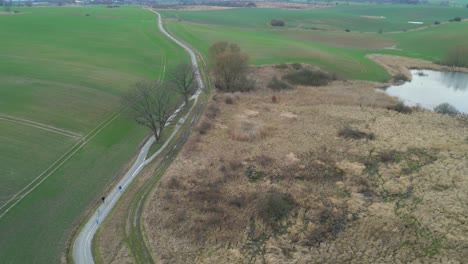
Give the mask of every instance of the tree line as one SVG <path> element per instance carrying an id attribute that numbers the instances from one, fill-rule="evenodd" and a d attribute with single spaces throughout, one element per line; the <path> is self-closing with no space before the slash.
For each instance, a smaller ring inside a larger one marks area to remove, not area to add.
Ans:
<path id="1" fill-rule="evenodd" d="M 155 137 L 157 143 L 159 142 L 165 127 L 170 117 L 177 108 L 175 101 L 171 93 L 175 92 L 182 97 L 186 107 L 189 107 L 189 98 L 197 90 L 196 68 L 188 63 L 180 63 L 168 72 L 168 80 L 163 82 L 146 80 L 138 82 L 124 97 L 125 104 L 130 108 L 132 116 L 137 123 L 150 129 Z M 224 41 L 213 43 L 208 51 L 208 60 L 215 87 L 220 91 L 225 92 L 248 91 L 254 89 L 254 82 L 247 77 L 248 69 L 248 55 L 242 51 L 237 44 Z"/>

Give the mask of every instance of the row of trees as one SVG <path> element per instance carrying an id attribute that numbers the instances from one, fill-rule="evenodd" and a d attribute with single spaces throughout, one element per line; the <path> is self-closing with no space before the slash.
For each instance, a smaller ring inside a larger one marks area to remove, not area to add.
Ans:
<path id="1" fill-rule="evenodd" d="M 180 63 L 168 73 L 169 80 L 160 84 L 155 81 L 142 81 L 136 84 L 134 88 L 125 96 L 125 102 L 131 110 L 133 116 L 137 123 L 150 129 L 153 133 L 157 142 L 161 139 L 162 133 L 171 115 L 176 109 L 176 105 L 170 93 L 174 91 L 183 97 L 186 106 L 189 106 L 189 97 L 193 94 L 196 89 L 196 69 L 190 64 L 184 63 Z M 248 55 L 242 51 L 237 44 L 220 41 L 212 45 L 209 49 L 209 62 L 215 85 L 218 90 L 226 92 L 247 91 L 253 89 L 254 83 L 247 78 L 248 68 Z"/>
<path id="2" fill-rule="evenodd" d="M 182 96 L 187 107 L 189 103 L 189 97 L 193 94 L 196 89 L 196 70 L 191 64 L 185 63 L 179 63 L 176 67 L 169 72 L 169 78 L 167 82 L 160 83 L 156 81 L 140 81 L 135 86 L 124 98 L 124 102 L 131 110 L 131 114 L 137 123 L 150 129 L 155 137 L 157 143 L 160 141 L 164 129 L 170 117 L 177 108 L 176 100 L 171 95 L 173 91 Z"/>

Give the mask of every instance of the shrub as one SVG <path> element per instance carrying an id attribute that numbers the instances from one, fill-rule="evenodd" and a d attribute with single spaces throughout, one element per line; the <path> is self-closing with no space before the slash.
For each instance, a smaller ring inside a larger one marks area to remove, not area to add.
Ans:
<path id="1" fill-rule="evenodd" d="M 207 108 L 205 112 L 205 117 L 212 120 L 216 118 L 216 116 L 221 112 L 216 104 L 210 104 Z"/>
<path id="2" fill-rule="evenodd" d="M 435 25 L 439 25 L 441 23 L 439 21 L 435 21 L 434 23 Z"/>
<path id="3" fill-rule="evenodd" d="M 287 74 L 282 78 L 293 84 L 302 85 L 316 86 L 320 86 L 327 85 L 333 78 L 332 76 L 327 73 L 319 71 L 313 71 L 306 69 L 302 69 Z"/>
<path id="4" fill-rule="evenodd" d="M 299 70 L 303 68 L 302 64 L 298 63 L 295 63 L 291 64 L 291 65 L 294 70 Z"/>
<path id="5" fill-rule="evenodd" d="M 283 193 L 274 189 L 269 191 L 262 194 L 257 201 L 256 206 L 256 211 L 259 217 L 268 223 L 273 224 L 277 222 L 286 218 L 289 214 L 294 205 L 294 201 L 292 197 L 289 193 Z"/>
<path id="6" fill-rule="evenodd" d="M 453 20 L 453 21 L 460 22 L 462 20 L 461 17 L 455 17 Z"/>
<path id="7" fill-rule="evenodd" d="M 411 107 L 407 106 L 402 102 L 401 101 L 396 104 L 397 105 L 387 107 L 388 110 L 392 110 L 400 113 L 407 114 L 411 114 L 413 110 Z"/>
<path id="8" fill-rule="evenodd" d="M 348 139 L 364 139 L 373 140 L 376 138 L 375 137 L 374 133 L 367 133 L 357 130 L 351 128 L 347 126 L 343 128 L 339 131 L 338 136 Z"/>
<path id="9" fill-rule="evenodd" d="M 274 76 L 267 86 L 271 89 L 276 91 L 292 89 L 292 87 L 288 84 L 282 81 L 277 79 L 276 76 Z"/>
<path id="10" fill-rule="evenodd" d="M 350 32 L 350 30 L 349 29 L 345 29 L 345 32 Z"/>
<path id="11" fill-rule="evenodd" d="M 401 156 L 399 152 L 395 150 L 389 150 L 381 152 L 380 152 L 377 157 L 380 162 L 387 163 L 398 163 L 401 159 L 400 155 Z"/>
<path id="12" fill-rule="evenodd" d="M 210 120 L 206 119 L 205 119 L 198 125 L 197 130 L 201 135 L 205 135 L 212 127 L 212 124 Z"/>
<path id="13" fill-rule="evenodd" d="M 252 182 L 254 182 L 260 179 L 264 176 L 264 172 L 257 169 L 255 165 L 248 165 L 246 168 L 245 172 L 245 176 L 247 176 L 248 180 Z"/>
<path id="14" fill-rule="evenodd" d="M 232 97 L 230 96 L 226 96 L 224 100 L 225 103 L 228 104 L 234 104 L 234 101 Z"/>
<path id="15" fill-rule="evenodd" d="M 285 26 L 285 22 L 283 20 L 277 19 L 273 19 L 270 21 L 270 25 L 272 26 L 281 27 Z"/>
<path id="16" fill-rule="evenodd" d="M 434 111 L 437 113 L 449 115 L 456 115 L 460 113 L 455 107 L 448 103 L 444 103 L 440 104 L 434 108 Z"/>
<path id="17" fill-rule="evenodd" d="M 285 63 L 281 63 L 283 64 L 279 64 L 275 65 L 275 68 L 280 69 L 288 69 L 289 68 L 287 64 Z"/>
<path id="18" fill-rule="evenodd" d="M 279 98 L 276 97 L 278 96 L 273 95 L 272 98 L 272 103 L 276 103 L 275 104 L 279 102 Z"/>
<path id="19" fill-rule="evenodd" d="M 393 77 L 395 81 L 405 81 L 403 82 L 409 81 L 408 75 L 407 77 L 406 75 L 402 73 L 399 73 Z"/>

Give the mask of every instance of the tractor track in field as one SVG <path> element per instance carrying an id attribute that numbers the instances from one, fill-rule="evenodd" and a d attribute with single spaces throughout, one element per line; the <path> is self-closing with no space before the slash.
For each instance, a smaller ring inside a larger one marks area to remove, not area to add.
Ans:
<path id="1" fill-rule="evenodd" d="M 86 135 L 82 137 L 70 148 L 41 173 L 14 195 L 3 203 L 0 207 L 0 220 L 12 209 L 25 198 L 28 194 L 32 192 L 46 180 L 55 172 L 59 169 L 79 151 L 85 146 L 103 130 L 123 113 L 127 107 L 120 107 L 118 111 L 111 114 L 103 121 Z M 42 129 L 46 128 L 51 129 L 48 125 L 42 124 L 27 120 L 28 122 L 22 119 L 21 122 L 31 125 L 40 126 L 37 124 L 40 124 Z M 163 65 L 161 71 L 161 77 L 165 76 L 165 59 L 163 55 L 162 59 Z M 15 121 L 7 116 L 3 115 L 0 115 L 8 121 Z M 61 131 L 62 129 L 55 128 L 55 132 Z M 19 123 L 20 120 L 15 120 Z M 159 80 L 158 85 L 161 84 Z"/>

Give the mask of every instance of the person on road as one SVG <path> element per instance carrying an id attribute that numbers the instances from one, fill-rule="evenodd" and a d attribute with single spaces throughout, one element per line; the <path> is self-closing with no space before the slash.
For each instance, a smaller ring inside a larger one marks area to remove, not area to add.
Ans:
<path id="1" fill-rule="evenodd" d="M 120 191 L 122 190 L 122 186 L 120 184 L 118 188 L 119 188 L 119 192 Z"/>
<path id="2" fill-rule="evenodd" d="M 102 203 L 106 204 L 104 203 L 106 203 L 105 198 L 107 197 L 104 196 L 100 199 L 102 199 Z"/>

